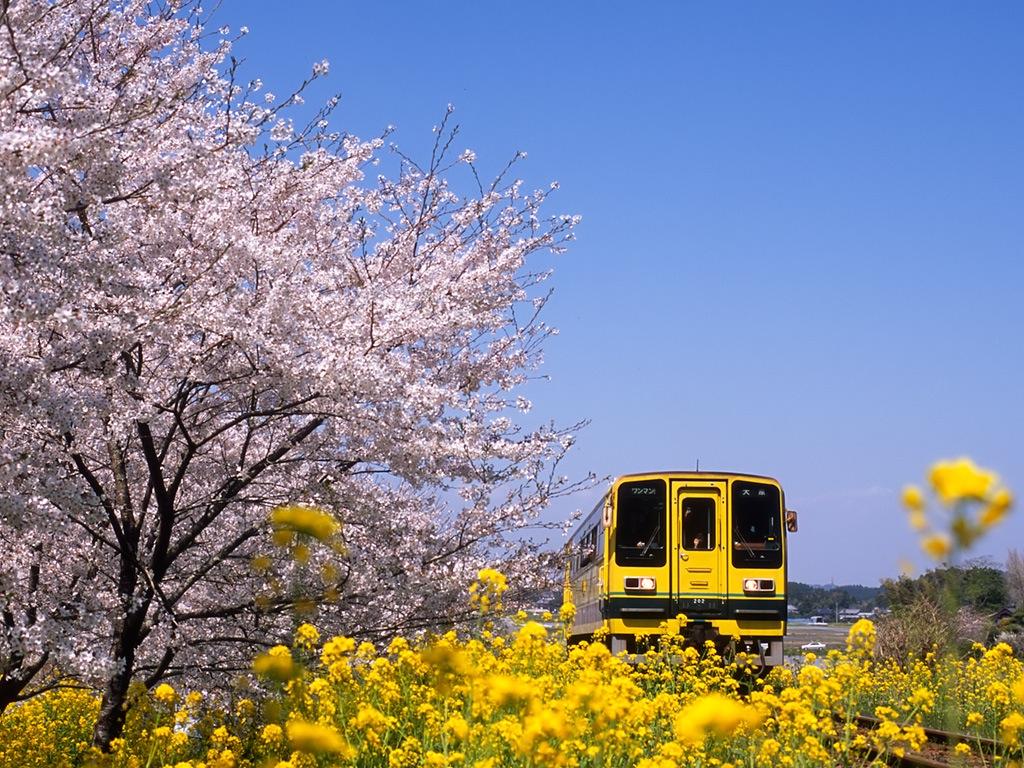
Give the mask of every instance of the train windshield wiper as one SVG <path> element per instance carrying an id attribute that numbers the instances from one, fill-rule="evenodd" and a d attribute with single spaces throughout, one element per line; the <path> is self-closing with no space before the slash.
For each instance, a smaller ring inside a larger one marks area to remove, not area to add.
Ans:
<path id="1" fill-rule="evenodd" d="M 748 542 L 744 538 L 738 527 L 734 527 L 734 536 L 737 541 L 747 550 L 748 554 L 752 557 L 756 557 L 754 551 Z"/>
<path id="2" fill-rule="evenodd" d="M 647 542 L 644 546 L 639 555 L 639 557 L 645 557 L 653 544 L 654 541 L 660 531 L 660 522 L 654 530 L 651 535 Z"/>

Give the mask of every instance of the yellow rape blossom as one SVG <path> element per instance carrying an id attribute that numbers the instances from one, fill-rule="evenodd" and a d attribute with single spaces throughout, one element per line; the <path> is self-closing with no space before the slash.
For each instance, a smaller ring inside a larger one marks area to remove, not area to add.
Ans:
<path id="1" fill-rule="evenodd" d="M 465 740 L 469 733 L 469 724 L 460 714 L 454 714 L 444 724 L 444 729 L 458 740 Z"/>
<path id="2" fill-rule="evenodd" d="M 306 535 L 319 540 L 326 540 L 339 531 L 340 526 L 337 520 L 329 514 L 316 508 L 297 505 L 288 505 L 275 508 L 271 513 L 270 518 L 272 526 L 275 532 L 297 533 Z M 282 536 L 275 539 L 275 543 L 289 543 L 292 539 L 287 536 Z"/>
<path id="3" fill-rule="evenodd" d="M 730 735 L 740 727 L 754 728 L 761 723 L 764 717 L 756 708 L 748 706 L 737 700 L 717 693 L 712 693 L 699 699 L 682 710 L 676 717 L 673 724 L 676 737 L 682 742 L 692 744 L 700 743 L 709 734 Z"/>
<path id="4" fill-rule="evenodd" d="M 935 700 L 935 694 L 931 689 L 920 687 L 913 692 L 908 701 L 911 706 L 919 709 L 925 712 L 930 712 L 934 706 Z"/>
<path id="5" fill-rule="evenodd" d="M 319 632 L 315 626 L 309 623 L 302 623 L 296 628 L 295 635 L 295 645 L 300 648 L 311 649 L 315 648 L 319 642 L 320 638 Z"/>
<path id="6" fill-rule="evenodd" d="M 1019 678 L 1012 684 L 1011 689 L 1014 700 L 1019 704 L 1024 704 L 1024 676 Z"/>
<path id="7" fill-rule="evenodd" d="M 922 535 L 921 546 L 927 555 L 937 561 L 948 561 L 960 551 L 967 550 L 991 528 L 1005 518 L 1013 503 L 1013 497 L 1009 490 L 998 485 L 996 473 L 977 467 L 968 457 L 950 461 L 941 461 L 934 464 L 929 473 L 929 482 L 935 494 L 944 506 L 932 521 L 936 528 L 930 527 L 924 494 L 915 486 L 907 486 L 903 492 L 903 503 L 909 513 L 911 526 Z"/>
<path id="8" fill-rule="evenodd" d="M 355 651 L 356 647 L 356 641 L 350 637 L 336 636 L 326 642 L 322 648 L 321 657 L 322 663 L 327 666 L 344 659 Z"/>
<path id="9" fill-rule="evenodd" d="M 860 619 L 852 625 L 848 633 L 846 645 L 849 652 L 861 652 L 870 655 L 874 650 L 876 639 L 876 630 L 873 622 L 868 619 Z"/>
<path id="10" fill-rule="evenodd" d="M 1006 515 L 1013 503 L 1013 497 L 1009 490 L 1005 489 L 999 489 L 994 495 L 982 512 L 979 518 L 980 525 L 984 528 L 990 527 L 1001 521 Z"/>
<path id="11" fill-rule="evenodd" d="M 485 568 L 478 571 L 477 580 L 469 586 L 470 604 L 474 607 L 483 615 L 500 611 L 502 607 L 501 598 L 508 588 L 506 577 L 500 571 L 490 568 Z"/>
<path id="12" fill-rule="evenodd" d="M 1020 733 L 1024 726 L 1024 715 L 1018 712 L 1014 712 L 1002 719 L 999 724 L 1001 738 L 1010 748 L 1015 748 L 1020 745 Z"/>
<path id="13" fill-rule="evenodd" d="M 283 738 L 283 730 L 278 724 L 272 723 L 264 726 L 261 732 L 261 740 L 267 744 L 274 745 L 280 743 Z"/>
<path id="14" fill-rule="evenodd" d="M 178 695 L 174 688 L 170 685 L 166 683 L 162 683 L 156 687 L 153 693 L 153 698 L 157 701 L 168 705 L 172 705 L 177 701 Z"/>
<path id="15" fill-rule="evenodd" d="M 927 555 L 938 561 L 944 560 L 948 557 L 952 550 L 952 542 L 948 535 L 941 533 L 932 533 L 922 539 L 921 544 L 922 548 Z"/>
<path id="16" fill-rule="evenodd" d="M 337 754 L 345 758 L 352 757 L 355 753 L 346 741 L 335 729 L 324 725 L 298 720 L 293 720 L 288 723 L 286 727 L 288 739 L 293 748 L 299 751 L 314 754 Z"/>
<path id="17" fill-rule="evenodd" d="M 290 649 L 285 646 L 279 645 L 271 648 L 268 652 L 258 655 L 253 662 L 253 670 L 259 675 L 281 682 L 286 682 L 298 674 L 299 670 L 292 657 Z"/>
<path id="18" fill-rule="evenodd" d="M 934 489 L 945 504 L 949 504 L 967 499 L 983 500 L 998 480 L 996 475 L 990 471 L 979 468 L 969 458 L 963 457 L 956 460 L 936 462 L 930 470 L 929 479 Z"/>
<path id="19" fill-rule="evenodd" d="M 518 635 L 519 638 L 525 640 L 543 640 L 547 635 L 547 631 L 545 627 L 539 623 L 534 621 L 529 621 L 520 628 Z"/>
<path id="20" fill-rule="evenodd" d="M 903 491 L 902 498 L 904 505 L 908 510 L 915 511 L 923 511 L 925 507 L 924 495 L 919 487 L 912 485 L 907 485 Z"/>

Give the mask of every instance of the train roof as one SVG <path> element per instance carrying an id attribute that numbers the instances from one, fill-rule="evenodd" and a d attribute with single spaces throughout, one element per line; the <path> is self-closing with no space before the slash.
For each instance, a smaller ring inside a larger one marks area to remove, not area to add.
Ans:
<path id="1" fill-rule="evenodd" d="M 645 472 L 635 472 L 618 476 L 615 481 L 625 480 L 655 475 L 680 476 L 703 478 L 709 478 L 722 477 L 726 478 L 745 477 L 769 480 L 778 483 L 779 481 L 774 477 L 745 472 L 726 471 L 664 470 L 653 470 Z"/>

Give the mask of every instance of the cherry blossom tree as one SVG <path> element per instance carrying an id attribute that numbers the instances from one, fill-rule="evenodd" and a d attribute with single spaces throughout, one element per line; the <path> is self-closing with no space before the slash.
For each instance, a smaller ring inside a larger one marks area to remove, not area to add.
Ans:
<path id="1" fill-rule="evenodd" d="M 197 5 L 137 0 L 0 0 L 0 547 L 0 707 L 69 678 L 97 685 L 103 697 L 93 741 L 104 749 L 122 729 L 129 683 L 183 674 L 212 675 L 247 668 L 253 649 L 275 642 L 289 631 L 298 608 L 333 630 L 379 636 L 457 619 L 465 585 L 485 562 L 527 579 L 537 563 L 536 546 L 523 536 L 549 499 L 574 488 L 556 469 L 579 426 L 529 425 L 520 385 L 541 362 L 546 268 L 530 256 L 560 250 L 576 222 L 571 216 L 544 217 L 540 209 L 551 190 L 525 193 L 508 168 L 494 182 L 481 182 L 472 152 L 457 153 L 449 120 L 438 126 L 432 157 L 421 164 L 395 151 L 394 174 L 373 174 L 387 136 L 366 142 L 330 130 L 332 100 L 303 127 L 293 123 L 305 87 L 328 70 L 323 61 L 291 97 L 277 100 L 257 82 L 240 83 L 227 29 L 211 35 Z M 326 510 L 338 527 L 323 541 L 291 529 L 274 546 L 269 514 L 276 506 L 297 503 Z"/>

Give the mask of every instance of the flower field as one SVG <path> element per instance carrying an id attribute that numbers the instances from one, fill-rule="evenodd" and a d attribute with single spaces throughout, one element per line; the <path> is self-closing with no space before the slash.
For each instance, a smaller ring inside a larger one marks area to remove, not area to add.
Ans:
<path id="1" fill-rule="evenodd" d="M 658 650 L 639 657 L 613 656 L 601 640 L 569 646 L 564 640 L 575 607 L 567 602 L 556 619 L 545 613 L 537 622 L 521 611 L 512 619 L 502 618 L 505 575 L 485 567 L 469 590 L 469 602 L 480 616 L 474 628 L 417 638 L 396 637 L 384 648 L 343 636 L 324 638 L 313 624 L 298 623 L 290 646 L 278 645 L 253 659 L 252 673 L 239 679 L 232 694 L 177 689 L 165 681 L 149 691 L 139 683 L 131 690 L 125 729 L 106 754 L 90 746 L 100 703 L 95 691 L 71 686 L 53 690 L 8 709 L 0 720 L 0 768 L 93 766 L 109 768 L 304 768 L 359 765 L 368 768 L 551 766 L 636 768 L 883 765 L 885 758 L 923 747 L 926 726 L 938 727 L 1001 742 L 995 765 L 1019 766 L 1024 760 L 1024 665 L 1006 642 L 988 648 L 976 642 L 964 655 L 931 653 L 901 660 L 876 655 L 876 626 L 864 618 L 850 627 L 844 650 L 833 650 L 820 658 L 812 654 L 763 676 L 743 653 L 726 659 L 709 643 L 703 648 L 688 647 L 682 634 L 665 635 Z M 924 493 L 910 486 L 903 496 L 913 526 L 924 533 L 924 551 L 945 557 L 962 552 L 1005 515 L 1013 500 L 991 474 L 962 460 L 935 465 L 929 481 L 943 505 L 935 517 L 948 534 L 927 523 Z M 307 510 L 288 524 L 317 537 L 331 533 Z M 878 717 L 879 725 L 868 732 L 855 723 L 858 714 Z M 954 748 L 966 766 L 971 748 L 968 741 Z M 678 626 L 685 634 L 686 616 L 679 616 Z"/>
<path id="2" fill-rule="evenodd" d="M 1024 667 L 1006 645 L 974 648 L 967 658 L 928 657 L 905 666 L 873 660 L 874 626 L 864 619 L 851 627 L 846 648 L 819 659 L 809 653 L 796 668 L 778 668 L 759 681 L 743 658 L 723 659 L 710 648 L 702 653 L 674 641 L 634 665 L 613 656 L 600 642 L 569 647 L 551 629 L 521 616 L 519 625 L 504 633 L 482 630 L 465 637 L 453 632 L 420 643 L 396 638 L 385 650 L 341 636 L 322 641 L 313 625 L 299 625 L 292 647 L 278 646 L 256 660 L 254 677 L 261 682 L 228 702 L 162 684 L 150 692 L 136 691 L 126 730 L 107 756 L 87 747 L 98 700 L 85 690 L 60 690 L 34 698 L 0 718 L 0 767 L 83 765 L 237 768 L 252 766 L 279 768 L 345 765 L 408 768 L 415 766 L 637 766 L 644 768 L 683 766 L 806 766 L 867 765 L 871 760 L 865 746 L 883 753 L 917 748 L 924 741 L 921 725 L 937 724 L 1005 741 L 1007 761 L 1024 758 L 1018 736 L 1024 728 Z M 858 713 L 875 714 L 883 724 L 869 735 L 857 731 L 850 718 Z"/>
<path id="3" fill-rule="evenodd" d="M 1000 331 L 998 298 L 986 285 L 1017 285 L 1017 274 L 977 282 L 982 312 L 960 311 L 964 281 L 951 247 L 1000 253 L 995 242 L 942 229 L 928 287 L 901 254 L 939 219 L 872 203 L 880 224 L 861 248 L 875 260 L 792 253 L 790 226 L 764 248 L 731 199 L 718 228 L 754 235 L 714 256 L 646 201 L 679 197 L 676 172 L 638 175 L 651 152 L 683 157 L 673 133 L 580 119 L 578 133 L 594 132 L 597 152 L 571 141 L 573 174 L 593 172 L 566 212 L 546 171 L 525 169 L 526 152 L 466 145 L 450 103 L 420 139 L 327 94 L 328 59 L 320 59 L 303 76 L 276 52 L 306 56 L 321 31 L 382 95 L 396 92 L 402 123 L 452 89 L 475 102 L 471 115 L 495 97 L 499 143 L 521 123 L 563 156 L 550 105 L 625 100 L 624 116 L 639 118 L 635 85 L 679 71 L 658 61 L 607 88 L 600 65 L 564 77 L 603 38 L 641 42 L 617 63 L 674 49 L 621 33 L 622 21 L 650 14 L 563 14 L 478 3 L 497 23 L 407 3 L 431 21 L 391 23 L 370 4 L 275 4 L 199 0 L 0 0 L 0 768 L 673 768 L 673 766 L 863 766 L 921 748 L 926 726 L 997 740 L 1001 765 L 1024 767 L 1024 555 L 1008 551 L 1006 569 L 972 566 L 966 555 L 1013 511 L 1014 496 L 996 473 L 965 457 L 940 461 L 901 492 L 908 523 L 935 568 L 916 579 L 885 580 L 869 606 L 834 585 L 797 605 L 803 574 L 879 579 L 900 545 L 877 492 L 934 431 L 917 429 L 957 414 L 958 391 L 972 395 L 943 445 L 959 435 L 996 458 L 1014 442 L 977 439 L 991 418 L 996 430 L 1017 405 L 1012 382 L 1002 375 L 1008 402 L 959 386 L 947 347 L 1006 356 L 983 328 L 962 324 L 974 314 Z M 582 219 L 571 209 L 597 194 L 624 246 L 602 235 L 571 295 L 592 302 L 599 323 L 572 308 L 562 314 L 608 354 L 579 354 L 569 367 L 595 392 L 600 387 L 628 404 L 607 404 L 593 467 L 571 453 L 594 415 L 572 386 L 541 396 L 556 258 L 572 244 Z M 780 647 L 790 612 L 884 616 L 787 660 Z M 697 368 L 686 348 L 706 347 L 701 323 L 735 322 L 739 339 L 752 322 L 759 339 Z M 741 446 L 723 465 L 743 472 L 700 471 L 704 429 Z M 798 517 L 774 471 L 815 520 L 802 563 L 790 541 Z M 783 221 L 792 209 L 786 195 L 754 195 L 754 220 Z M 688 271 L 707 262 L 738 288 L 697 288 Z M 825 392 L 841 419 L 823 430 L 806 393 Z M 827 31 L 887 30 L 870 42 L 891 44 L 890 24 L 828 23 Z M 876 140 L 858 173 L 935 164 L 880 162 Z M 273 57 L 266 82 L 246 63 L 250 43 Z M 644 455 L 695 471 L 631 473 Z M 381 129 L 365 140 L 335 122 L 346 113 Z M 790 385 L 808 364 L 827 375 L 806 389 Z M 670 120 L 680 99 L 662 99 L 670 80 L 649 99 Z M 639 353 L 632 341 L 668 330 L 667 343 Z M 865 110 L 836 120 L 841 148 Z M 784 71 L 821 77 L 820 54 Z M 745 188 L 747 162 L 697 163 L 710 169 L 738 167 L 736 187 Z M 851 59 L 850 81 L 871 98 L 860 59 Z M 636 233 L 658 230 L 670 247 L 648 248 Z M 743 86 L 711 89 L 710 115 L 724 105 L 717 93 L 744 93 Z M 471 87 L 452 86 L 450 72 L 488 77 Z M 757 152 L 778 169 L 817 167 Z M 836 328 L 835 294 L 856 320 Z M 782 216 L 766 216 L 760 197 L 783 200 Z M 915 208 L 950 194 L 902 195 Z M 243 44 L 249 11 L 265 29 Z M 760 649 L 767 671 L 733 648 Z M 762 131 L 803 149 L 792 130 Z M 896 232 L 891 255 L 873 233 Z M 715 414 L 696 431 L 688 411 Z M 843 227 L 822 226 L 823 237 L 844 239 Z M 677 324 L 699 341 L 679 346 Z M 563 572 L 564 604 L 557 613 L 558 575 Z M 648 177 L 672 182 L 658 195 Z M 902 419 L 896 398 L 904 392 L 909 411 Z"/>

